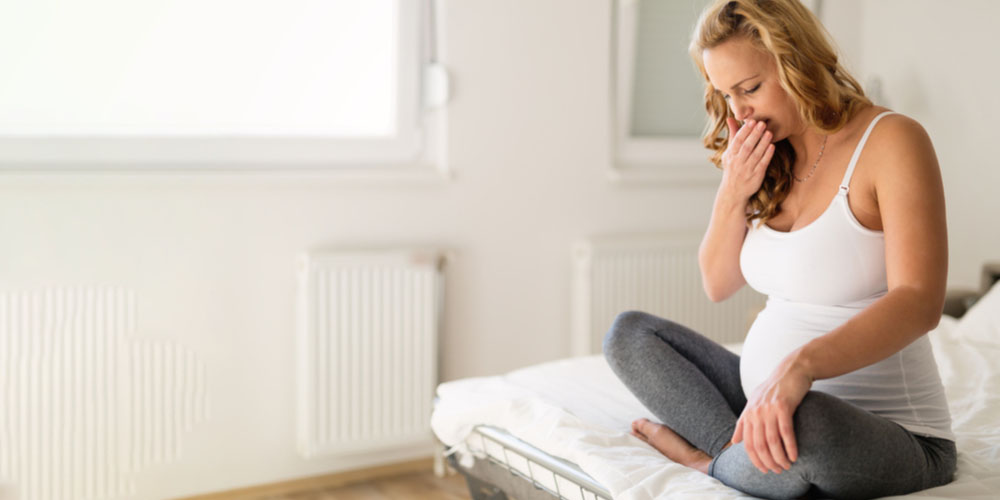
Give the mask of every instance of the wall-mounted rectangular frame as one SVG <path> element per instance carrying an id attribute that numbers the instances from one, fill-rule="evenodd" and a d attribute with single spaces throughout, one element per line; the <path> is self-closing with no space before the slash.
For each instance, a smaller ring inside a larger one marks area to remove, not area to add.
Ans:
<path id="1" fill-rule="evenodd" d="M 707 158 L 710 152 L 703 147 L 700 137 L 695 136 L 653 137 L 633 137 L 631 131 L 634 81 L 640 6 L 641 0 L 614 0 L 612 16 L 611 59 L 611 131 L 612 137 L 610 178 L 616 181 L 649 183 L 654 182 L 708 184 L 720 177 Z"/>

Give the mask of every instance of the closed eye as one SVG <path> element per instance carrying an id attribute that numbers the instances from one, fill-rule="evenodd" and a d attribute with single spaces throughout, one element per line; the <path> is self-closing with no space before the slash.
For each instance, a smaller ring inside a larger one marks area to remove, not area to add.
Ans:
<path id="1" fill-rule="evenodd" d="M 752 94 L 758 90 L 760 89 L 761 83 L 759 83 L 750 89 L 743 91 L 744 94 Z M 731 97 L 731 96 L 727 94 L 723 94 L 724 99 L 728 101 Z"/>

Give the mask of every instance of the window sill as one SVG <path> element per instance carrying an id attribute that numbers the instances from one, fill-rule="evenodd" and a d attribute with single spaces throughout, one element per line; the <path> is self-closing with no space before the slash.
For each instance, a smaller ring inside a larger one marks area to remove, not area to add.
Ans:
<path id="1" fill-rule="evenodd" d="M 661 183 L 695 185 L 716 185 L 721 178 L 721 172 L 711 164 L 708 158 L 710 151 L 704 148 L 698 139 L 682 138 L 625 138 L 619 137 L 613 155 L 609 176 L 611 180 L 624 183 Z"/>
<path id="2" fill-rule="evenodd" d="M 230 165 L 186 164 L 180 167 L 173 165 L 145 165 L 140 168 L 133 165 L 92 165 L 80 164 L 71 166 L 44 165 L 9 167 L 0 168 L 0 177 L 8 187 L 44 186 L 49 187 L 75 187 L 114 184 L 166 187 L 171 186 L 226 186 L 259 185 L 289 187 L 313 187 L 353 185 L 429 185 L 446 184 L 456 177 L 446 163 L 420 163 L 405 165 L 339 166 L 333 165 Z"/>

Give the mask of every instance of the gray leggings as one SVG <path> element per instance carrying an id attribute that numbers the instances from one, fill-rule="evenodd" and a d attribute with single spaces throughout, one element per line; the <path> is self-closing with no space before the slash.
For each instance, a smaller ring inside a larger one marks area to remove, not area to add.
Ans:
<path id="1" fill-rule="evenodd" d="M 787 472 L 763 474 L 751 463 L 741 443 L 721 450 L 729 442 L 746 401 L 740 382 L 739 357 L 707 338 L 677 323 L 638 311 L 630 311 L 619 314 L 603 342 L 604 354 L 611 368 L 643 405 L 662 422 L 693 445 L 714 458 L 707 473 L 725 484 L 748 494 L 766 498 L 796 498 L 808 495 L 826 498 L 867 498 L 905 494 L 951 482 L 956 468 L 956 449 L 953 441 L 913 434 L 897 424 L 822 392 L 810 391 L 797 409 L 793 421 L 800 456 Z"/>

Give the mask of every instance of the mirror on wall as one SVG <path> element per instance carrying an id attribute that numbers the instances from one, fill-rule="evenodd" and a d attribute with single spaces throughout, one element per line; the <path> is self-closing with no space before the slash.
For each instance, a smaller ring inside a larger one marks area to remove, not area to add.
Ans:
<path id="1" fill-rule="evenodd" d="M 703 102 L 704 82 L 688 53 L 688 45 L 696 22 L 701 12 L 713 0 L 615 0 L 612 33 L 612 60 L 611 69 L 613 154 L 611 176 L 615 180 L 662 181 L 674 183 L 709 183 L 718 179 L 721 173 L 708 161 L 709 151 L 702 146 L 701 136 L 707 121 Z M 805 1 L 804 5 L 819 13 L 819 1 Z"/>

